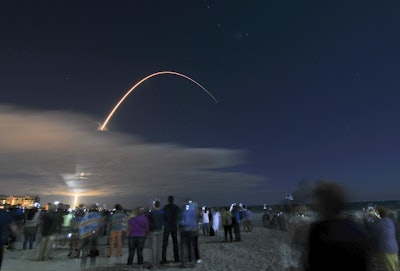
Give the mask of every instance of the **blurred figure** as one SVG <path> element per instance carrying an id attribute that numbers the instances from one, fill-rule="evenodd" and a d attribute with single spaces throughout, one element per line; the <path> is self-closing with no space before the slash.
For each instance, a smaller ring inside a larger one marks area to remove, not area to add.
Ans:
<path id="1" fill-rule="evenodd" d="M 162 259 L 161 264 L 167 263 L 166 254 L 167 244 L 168 246 L 169 235 L 171 235 L 173 243 L 173 249 L 174 259 L 177 264 L 179 261 L 179 253 L 177 237 L 178 231 L 178 221 L 180 209 L 174 202 L 174 198 L 171 194 L 168 198 L 168 204 L 164 206 L 163 213 L 164 211 L 164 229 L 163 236 L 162 255 Z"/>
<path id="2" fill-rule="evenodd" d="M 71 229 L 70 244 L 70 249 L 69 253 L 67 257 L 72 258 L 79 258 L 82 246 L 80 237 L 79 232 L 79 226 L 85 214 L 85 212 L 82 208 L 78 208 L 74 213 L 73 217 L 70 222 Z"/>
<path id="3" fill-rule="evenodd" d="M 241 241 L 241 213 L 240 206 L 236 205 L 233 207 L 232 214 L 232 222 L 235 239 L 235 242 L 237 242 Z"/>
<path id="4" fill-rule="evenodd" d="M 368 241 L 367 236 L 360 226 L 348 218 L 343 216 L 343 212 L 346 208 L 347 200 L 344 189 L 340 186 L 334 183 L 322 182 L 317 183 L 313 191 L 313 196 L 315 200 L 315 207 L 319 216 L 319 220 L 311 224 L 309 235 L 308 256 L 308 260 L 306 270 L 311 271 L 334 271 L 341 270 L 364 271 L 368 270 L 368 262 L 367 249 Z"/>
<path id="5" fill-rule="evenodd" d="M 377 219 L 373 225 L 373 229 L 375 234 L 377 247 L 377 251 L 378 255 L 384 266 L 386 271 L 399 271 L 399 263 L 398 254 L 399 250 L 396 238 L 396 231 L 394 223 L 390 217 L 389 219 L 389 212 L 386 208 L 382 206 L 378 206 L 376 209 L 381 219 Z"/>
<path id="6" fill-rule="evenodd" d="M 213 213 L 213 217 L 212 222 L 213 220 L 212 227 L 215 235 L 217 236 L 219 235 L 219 231 L 220 225 L 221 215 L 218 209 L 214 209 L 216 210 L 211 213 Z"/>
<path id="7" fill-rule="evenodd" d="M 103 228 L 103 219 L 101 215 L 98 211 L 98 208 L 96 204 L 92 204 L 89 209 L 89 212 L 84 215 L 79 225 L 79 234 L 81 241 L 82 249 L 81 266 L 81 270 L 85 270 L 87 261 L 87 257 L 90 257 L 90 265 L 89 270 L 95 271 L 96 257 L 99 256 L 98 243 L 98 239 L 102 232 Z"/>
<path id="8" fill-rule="evenodd" d="M 246 232 L 251 232 L 253 228 L 252 223 L 252 214 L 251 210 L 250 210 L 244 206 L 243 207 L 242 211 L 243 219 L 243 231 Z"/>
<path id="9" fill-rule="evenodd" d="M 306 215 L 307 210 L 305 206 L 296 206 L 294 212 L 290 216 L 288 223 L 288 229 L 291 239 L 290 256 L 289 261 L 291 270 L 303 270 L 304 267 L 307 260 L 308 241 L 309 237 L 310 227 L 312 221 L 311 217 Z"/>
<path id="10" fill-rule="evenodd" d="M 162 233 L 163 227 L 163 220 L 164 214 L 162 209 L 161 208 L 161 202 L 158 200 L 156 200 L 153 205 L 152 209 L 150 210 L 148 215 L 149 221 L 150 235 L 152 247 L 152 268 L 157 268 L 160 263 L 161 259 L 162 236 L 163 232 Z"/>
<path id="11" fill-rule="evenodd" d="M 7 209 L 1 209 L 0 212 L 0 270 L 1 268 L 3 258 L 4 248 L 4 247 L 8 241 L 9 231 L 11 231 L 15 233 L 17 233 L 18 228 L 16 223 L 13 217 Z"/>
<path id="12" fill-rule="evenodd" d="M 181 237 L 180 240 L 180 251 L 181 267 L 185 269 L 187 263 L 193 265 L 195 259 L 199 264 L 201 261 L 199 257 L 198 245 L 199 221 L 199 211 L 197 203 L 193 202 L 192 200 L 188 200 L 185 205 L 181 209 L 180 221 L 179 224 Z M 204 211 L 202 215 L 205 216 L 205 211 Z"/>
<path id="13" fill-rule="evenodd" d="M 127 263 L 127 265 L 133 265 L 133 260 L 136 250 L 137 254 L 137 258 L 139 267 L 139 270 L 143 270 L 143 251 L 146 239 L 149 229 L 149 222 L 144 210 L 144 209 L 139 207 L 136 211 L 137 215 L 130 218 L 128 222 L 128 231 L 127 229 L 128 241 L 129 253 Z"/>
<path id="14" fill-rule="evenodd" d="M 50 202 L 47 206 L 48 211 L 44 214 L 42 218 L 40 246 L 39 255 L 38 261 L 44 261 L 49 259 L 52 247 L 56 239 L 57 234 L 60 232 L 63 221 L 63 217 L 56 212 L 57 206 L 51 203 Z"/>
<path id="15" fill-rule="evenodd" d="M 59 206 L 57 211 L 61 216 L 62 214 L 63 221 L 59 236 L 59 240 L 58 244 L 60 247 L 64 247 L 66 244 L 68 238 L 69 240 L 69 235 L 71 232 L 71 221 L 73 217 L 73 215 L 71 211 L 67 209 L 63 206 Z"/>
<path id="16" fill-rule="evenodd" d="M 204 207 L 204 211 L 202 213 L 202 223 L 203 235 L 210 235 L 210 221 L 209 216 L 210 214 L 209 209 L 208 207 Z"/>
<path id="17" fill-rule="evenodd" d="M 123 209 L 121 205 L 120 204 L 116 204 L 114 210 L 115 208 L 115 211 L 111 216 L 107 225 L 107 234 L 109 237 L 109 247 L 110 249 L 108 257 L 112 257 L 113 255 L 113 251 L 115 243 L 116 243 L 117 247 L 117 255 L 115 256 L 122 256 L 122 246 L 123 234 L 126 230 L 127 226 L 127 218 L 123 211 Z"/>
<path id="18" fill-rule="evenodd" d="M 24 225 L 24 229 L 23 231 L 24 233 L 23 250 L 27 249 L 28 242 L 29 244 L 29 249 L 33 249 L 33 244 L 35 240 L 37 232 L 38 232 L 38 226 L 40 222 L 40 213 L 37 208 L 30 208 L 32 209 L 27 209 L 26 213 L 26 217 Z"/>
<path id="19" fill-rule="evenodd" d="M 226 243 L 228 240 L 228 233 L 229 235 L 229 241 L 231 242 L 233 241 L 232 228 L 232 214 L 229 210 L 229 207 L 225 207 L 225 209 L 221 214 L 221 219 L 222 225 L 224 229 L 224 233 L 225 241 Z"/>

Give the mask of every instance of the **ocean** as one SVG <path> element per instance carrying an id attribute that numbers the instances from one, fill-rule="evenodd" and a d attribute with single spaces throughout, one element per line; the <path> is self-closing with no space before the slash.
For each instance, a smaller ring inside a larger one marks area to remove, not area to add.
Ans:
<path id="1" fill-rule="evenodd" d="M 381 201 L 371 201 L 353 202 L 349 202 L 347 206 L 347 211 L 351 212 L 354 211 L 360 211 L 369 207 L 370 206 L 376 206 L 380 205 L 383 206 L 392 211 L 400 211 L 400 200 L 383 200 Z M 286 202 L 282 202 L 278 204 L 268 205 L 269 204 L 247 206 L 247 208 L 256 213 L 263 212 L 267 209 L 268 210 L 285 210 L 288 206 L 292 205 L 292 201 L 288 201 Z M 306 206 L 311 208 L 313 204 L 307 203 L 309 204 L 303 204 Z"/>

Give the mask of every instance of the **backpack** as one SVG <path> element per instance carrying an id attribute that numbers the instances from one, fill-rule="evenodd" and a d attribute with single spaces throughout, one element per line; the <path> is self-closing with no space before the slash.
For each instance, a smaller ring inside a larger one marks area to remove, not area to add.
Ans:
<path id="1" fill-rule="evenodd" d="M 224 225 L 232 225 L 232 217 L 230 213 L 225 213 L 225 217 L 224 221 L 225 219 L 224 223 L 225 221 Z"/>

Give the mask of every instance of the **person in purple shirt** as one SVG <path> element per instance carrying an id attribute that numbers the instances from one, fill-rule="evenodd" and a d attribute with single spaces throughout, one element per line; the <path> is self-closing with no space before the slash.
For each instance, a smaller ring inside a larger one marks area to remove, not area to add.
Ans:
<path id="1" fill-rule="evenodd" d="M 127 265 L 132 265 L 135 252 L 136 249 L 137 255 L 139 270 L 143 270 L 143 252 L 145 241 L 149 231 L 149 222 L 144 209 L 140 207 L 136 209 L 136 216 L 131 217 L 128 221 L 128 226 L 127 230 L 128 242 L 129 253 L 128 258 Z"/>

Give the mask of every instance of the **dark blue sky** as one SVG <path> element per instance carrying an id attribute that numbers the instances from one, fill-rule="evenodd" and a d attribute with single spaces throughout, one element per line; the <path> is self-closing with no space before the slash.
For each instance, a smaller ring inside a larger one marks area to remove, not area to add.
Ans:
<path id="1" fill-rule="evenodd" d="M 350 188 L 354 200 L 399 199 L 400 151 L 399 137 L 400 95 L 399 91 L 400 51 L 400 1 L 136 1 L 8 1 L 0 3 L 0 74 L 1 104 L 36 110 L 62 110 L 84 114 L 101 123 L 115 104 L 132 85 L 153 72 L 164 70 L 177 71 L 192 77 L 208 89 L 220 101 L 216 103 L 199 88 L 183 78 L 164 74 L 146 81 L 125 101 L 108 125 L 109 131 L 138 136 L 150 144 L 169 143 L 194 148 L 245 150 L 246 162 L 217 170 L 255 175 L 265 179 L 257 187 L 261 193 L 242 200 L 253 203 L 275 202 L 297 189 L 298 181 L 327 179 L 342 183 Z M 224 193 L 236 184 L 226 183 Z M 198 196 L 207 198 L 207 193 Z"/>

